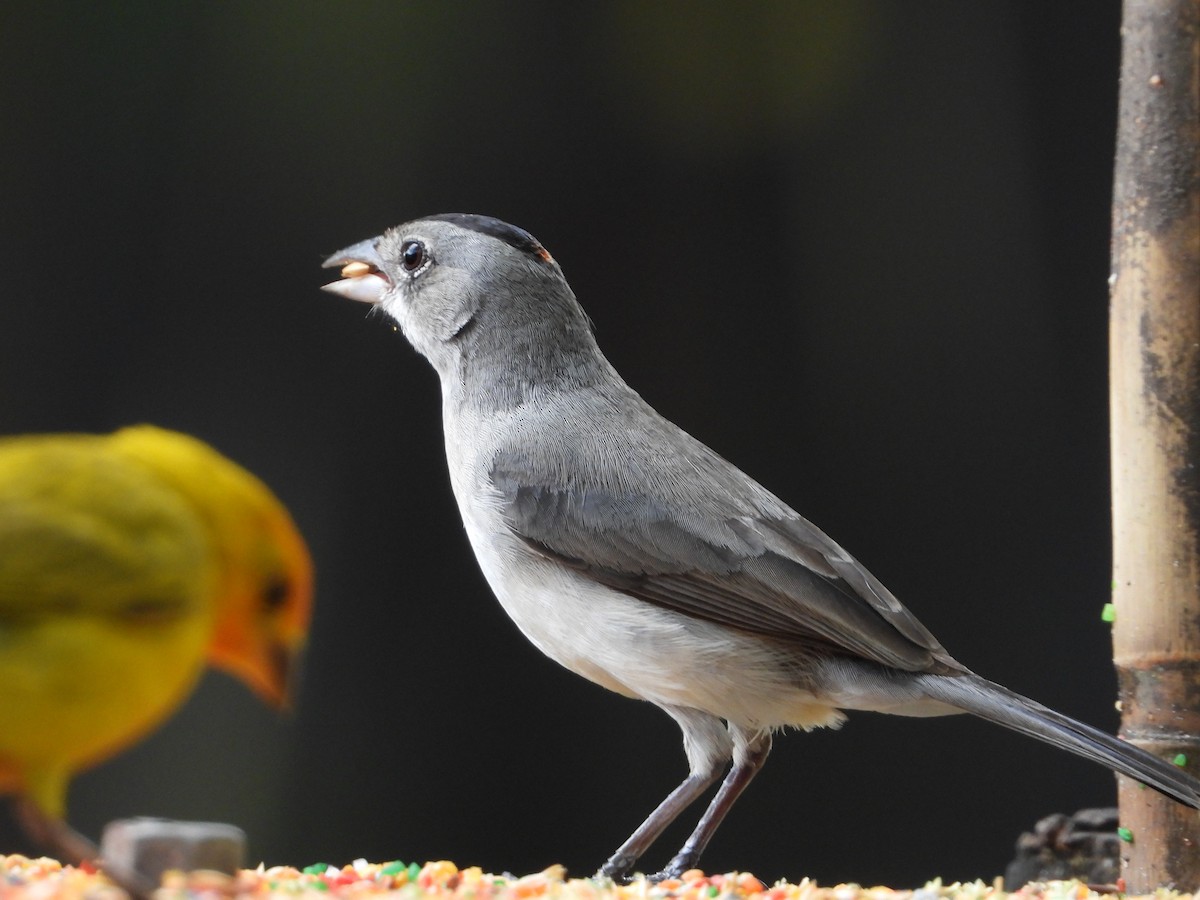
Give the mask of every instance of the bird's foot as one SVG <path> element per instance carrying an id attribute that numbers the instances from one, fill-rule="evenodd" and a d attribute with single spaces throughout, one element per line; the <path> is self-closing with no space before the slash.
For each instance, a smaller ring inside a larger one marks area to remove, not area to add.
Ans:
<path id="1" fill-rule="evenodd" d="M 678 874 L 669 869 L 664 870 L 651 874 L 645 876 L 647 881 L 656 884 L 666 880 L 678 878 Z"/>
<path id="2" fill-rule="evenodd" d="M 626 871 L 621 871 L 615 868 L 611 870 L 608 863 L 597 872 L 595 877 L 599 879 L 608 879 L 617 884 L 628 885 L 640 876 L 650 883 L 658 883 L 665 880 L 678 878 L 685 872 L 695 867 L 687 862 L 681 862 L 676 858 L 662 870 L 653 874 L 630 873 Z"/>
<path id="3" fill-rule="evenodd" d="M 632 879 L 631 872 L 637 861 L 636 857 L 632 857 L 618 852 L 608 859 L 597 872 L 595 877 L 599 879 L 609 879 L 618 884 L 629 884 Z"/>
<path id="4" fill-rule="evenodd" d="M 686 872 L 695 869 L 699 854 L 692 852 L 685 846 L 660 872 L 647 876 L 648 881 L 656 883 L 669 879 L 678 879 Z"/>

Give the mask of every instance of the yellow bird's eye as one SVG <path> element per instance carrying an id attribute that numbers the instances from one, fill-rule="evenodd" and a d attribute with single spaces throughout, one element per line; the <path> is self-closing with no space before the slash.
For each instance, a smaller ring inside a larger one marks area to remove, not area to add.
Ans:
<path id="1" fill-rule="evenodd" d="M 291 593 L 291 584 L 284 576 L 276 576 L 269 579 L 263 589 L 261 597 L 264 608 L 272 611 L 280 608 L 286 604 Z"/>

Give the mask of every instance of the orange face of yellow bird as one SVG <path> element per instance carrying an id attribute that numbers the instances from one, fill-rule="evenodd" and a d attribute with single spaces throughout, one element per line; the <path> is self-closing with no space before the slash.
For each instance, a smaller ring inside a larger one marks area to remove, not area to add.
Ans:
<path id="1" fill-rule="evenodd" d="M 202 520 L 216 563 L 212 603 L 214 630 L 206 652 L 209 662 L 247 683 L 263 700 L 276 707 L 286 707 L 297 661 L 310 624 L 313 588 L 313 568 L 307 547 L 285 507 L 259 479 L 203 443 L 189 436 L 149 426 L 137 426 L 120 430 L 110 438 L 116 448 L 148 466 L 188 498 Z"/>
<path id="2" fill-rule="evenodd" d="M 244 681 L 265 701 L 276 708 L 286 707 L 312 613 L 313 571 L 310 556 L 301 536 L 283 507 L 273 503 L 272 507 L 259 511 L 266 519 L 240 535 L 229 534 L 224 541 L 228 566 L 223 595 L 219 601 L 214 633 L 208 651 L 209 662 Z"/>

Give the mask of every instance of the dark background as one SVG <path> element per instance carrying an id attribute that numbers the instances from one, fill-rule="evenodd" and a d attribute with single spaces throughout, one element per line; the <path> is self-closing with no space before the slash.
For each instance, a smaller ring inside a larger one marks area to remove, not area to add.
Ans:
<path id="1" fill-rule="evenodd" d="M 614 364 L 650 402 L 794 504 L 869 565 L 966 665 L 1106 729 L 1116 727 L 1108 629 L 1098 617 L 1110 583 L 1105 369 L 1109 203 L 1119 52 L 1119 3 L 973 2 L 628 3 L 5 3 L 0 22 L 0 431 L 97 430 L 145 420 L 195 433 L 257 473 L 287 502 L 310 542 L 318 570 L 318 606 L 297 711 L 280 722 L 239 685 L 215 674 L 154 738 L 74 782 L 72 821 L 94 836 L 108 819 L 134 814 L 229 820 L 249 830 L 253 863 L 445 858 L 518 874 L 559 862 L 588 875 L 686 772 L 676 728 L 655 708 L 610 695 L 543 659 L 506 619 L 475 568 L 446 482 L 435 375 L 384 321 L 319 290 L 324 255 L 422 213 L 491 213 L 532 230 L 563 265 Z M 704 857 L 707 870 L 751 869 L 761 877 L 915 885 L 930 877 L 989 878 L 1002 870 L 1017 834 L 1044 814 L 1112 802 L 1113 778 L 1104 770 L 973 720 L 909 720 L 858 714 L 839 732 L 787 735 Z M 644 860 L 659 867 L 691 828 L 692 815 Z"/>

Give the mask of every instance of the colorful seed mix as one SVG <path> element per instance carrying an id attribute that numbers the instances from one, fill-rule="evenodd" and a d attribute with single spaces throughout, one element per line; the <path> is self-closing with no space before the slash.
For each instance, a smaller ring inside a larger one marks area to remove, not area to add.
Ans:
<path id="1" fill-rule="evenodd" d="M 1117 893 L 1103 894 L 1075 881 L 1035 883 L 1006 894 L 1000 881 L 944 884 L 937 879 L 914 891 L 847 884 L 823 888 L 807 878 L 796 884 L 781 882 L 768 886 L 749 873 L 706 874 L 698 870 L 686 871 L 681 877 L 653 883 L 639 877 L 626 886 L 592 878 L 569 878 L 561 865 L 523 877 L 491 875 L 476 867 L 461 869 L 449 861 L 407 864 L 397 861 L 379 864 L 360 859 L 342 867 L 321 863 L 299 869 L 282 866 L 241 871 L 234 877 L 215 872 L 167 873 L 153 900 L 374 900 L 385 897 L 395 900 L 1097 900 L 1117 897 Z M 94 869 L 65 866 L 48 858 L 32 859 L 21 856 L 0 856 L 0 897 L 4 900 L 126 900 L 127 895 Z M 1192 895 L 1160 892 L 1154 900 L 1191 900 Z"/>

